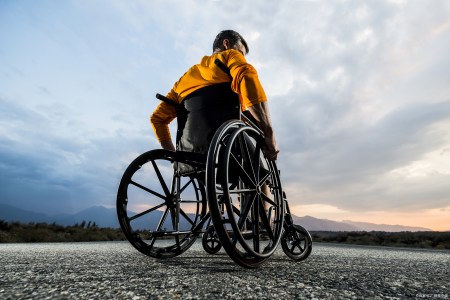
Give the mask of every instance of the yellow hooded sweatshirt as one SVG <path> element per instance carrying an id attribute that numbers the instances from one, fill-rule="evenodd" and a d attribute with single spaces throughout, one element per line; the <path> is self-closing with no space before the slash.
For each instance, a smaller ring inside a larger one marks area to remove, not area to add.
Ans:
<path id="1" fill-rule="evenodd" d="M 232 79 L 231 84 L 232 90 L 236 93 L 240 95 L 240 99 L 242 110 L 259 103 L 267 101 L 266 96 L 258 77 L 256 70 L 252 65 L 248 64 L 243 54 L 236 50 L 230 49 L 208 56 L 204 56 L 199 64 L 193 66 L 176 82 L 171 90 L 166 97 L 178 103 L 182 102 L 186 96 L 199 89 L 210 85 L 227 82 L 231 82 L 229 76 L 218 67 L 214 62 L 217 59 L 223 62 L 230 70 Z M 164 102 L 161 102 L 150 117 L 151 123 L 156 136 L 159 142 L 170 139 L 171 137 L 168 125 L 176 116 L 176 111 L 174 107 Z"/>

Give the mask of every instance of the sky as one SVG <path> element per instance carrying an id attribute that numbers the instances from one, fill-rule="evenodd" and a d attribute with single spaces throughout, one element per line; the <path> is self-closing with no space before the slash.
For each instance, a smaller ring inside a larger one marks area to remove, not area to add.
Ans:
<path id="1" fill-rule="evenodd" d="M 309 1 L 291 0 L 269 1 L 177 1 L 65 0 L 61 1 L 25 0 L 0 0 L 0 202 L 21 208 L 51 214 L 76 212 L 94 205 L 114 207 L 118 183 L 127 165 L 139 154 L 159 147 L 148 119 L 158 102 L 153 95 L 167 93 L 178 78 L 191 66 L 212 53 L 212 43 L 217 33 L 224 29 L 234 29 L 243 35 L 251 48 L 247 59 L 257 70 L 267 95 L 273 124 L 281 151 L 278 163 L 283 184 L 293 213 L 339 221 L 345 220 L 426 227 L 435 230 L 450 230 L 450 54 L 450 0 Z"/>

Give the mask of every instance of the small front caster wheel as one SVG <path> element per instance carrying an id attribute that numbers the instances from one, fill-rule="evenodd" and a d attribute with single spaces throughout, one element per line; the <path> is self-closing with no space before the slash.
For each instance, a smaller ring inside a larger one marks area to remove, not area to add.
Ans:
<path id="1" fill-rule="evenodd" d="M 305 260 L 310 254 L 312 250 L 312 240 L 311 236 L 307 230 L 301 226 L 293 224 L 294 225 L 289 226 L 283 234 L 281 240 L 282 249 L 287 256 L 294 260 L 299 261 Z"/>
<path id="2" fill-rule="evenodd" d="M 213 226 L 209 226 L 206 231 L 203 235 L 202 240 L 202 245 L 205 251 L 210 254 L 215 254 L 221 250 L 222 246 L 216 232 Z"/>

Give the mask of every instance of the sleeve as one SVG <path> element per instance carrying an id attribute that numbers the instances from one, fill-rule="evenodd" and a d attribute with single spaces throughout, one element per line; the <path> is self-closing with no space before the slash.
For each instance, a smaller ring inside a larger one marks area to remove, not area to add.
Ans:
<path id="1" fill-rule="evenodd" d="M 170 131 L 168 126 L 171 121 L 176 117 L 176 111 L 174 107 L 162 101 L 157 107 L 150 117 L 150 121 L 155 134 L 159 142 L 171 139 Z"/>
<path id="2" fill-rule="evenodd" d="M 247 63 L 244 56 L 238 51 L 233 50 L 229 52 L 227 64 L 230 70 L 232 78 L 232 90 L 239 94 L 241 98 L 242 104 L 244 108 L 253 106 L 253 105 L 268 101 L 264 90 L 260 82 L 256 69 L 252 65 Z"/>

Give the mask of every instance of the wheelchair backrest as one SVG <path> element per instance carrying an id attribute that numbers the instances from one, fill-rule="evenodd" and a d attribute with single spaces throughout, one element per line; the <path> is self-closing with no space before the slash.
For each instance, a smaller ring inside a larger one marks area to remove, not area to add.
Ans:
<path id="1" fill-rule="evenodd" d="M 205 87 L 193 92 L 183 100 L 179 109 L 177 117 L 178 126 L 176 138 L 177 151 L 183 151 L 206 154 L 215 131 L 227 120 L 240 118 L 240 104 L 238 94 L 234 93 L 231 88 L 230 82 L 226 82 Z"/>

